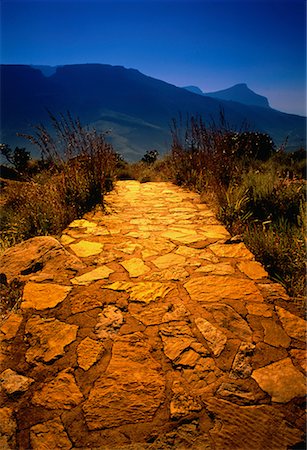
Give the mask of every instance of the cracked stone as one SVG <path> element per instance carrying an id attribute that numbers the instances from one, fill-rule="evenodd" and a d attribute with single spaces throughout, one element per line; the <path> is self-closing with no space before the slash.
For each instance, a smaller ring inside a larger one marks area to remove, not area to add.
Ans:
<path id="1" fill-rule="evenodd" d="M 49 308 L 53 308 L 63 301 L 65 299 L 72 288 L 69 286 L 63 286 L 51 283 L 41 283 L 29 282 L 24 286 L 23 299 L 21 306 L 23 310 L 32 308 L 37 310 L 41 310 Z"/>
<path id="2" fill-rule="evenodd" d="M 70 247 L 73 252 L 79 257 L 87 258 L 85 257 L 87 257 L 96 255 L 102 252 L 103 248 L 103 244 L 101 243 L 82 240 L 76 244 L 71 244 Z"/>
<path id="3" fill-rule="evenodd" d="M 27 351 L 25 356 L 28 363 L 35 363 L 39 361 L 46 363 L 53 361 L 63 355 L 65 351 L 65 347 L 74 341 L 77 335 L 78 326 L 67 324 L 56 319 L 45 319 L 38 317 L 34 317 L 29 319 L 26 325 L 25 331 L 30 347 Z"/>
<path id="4" fill-rule="evenodd" d="M 83 396 L 76 383 L 74 376 L 67 369 L 59 373 L 55 379 L 45 384 L 41 390 L 35 392 L 32 398 L 32 403 L 37 406 L 41 406 L 47 409 L 63 409 L 68 410 L 73 408 L 79 404 L 83 400 Z"/>
<path id="5" fill-rule="evenodd" d="M 229 377 L 234 379 L 239 378 L 247 378 L 251 375 L 252 371 L 251 359 L 254 350 L 256 346 L 250 343 L 242 342 L 234 359 Z"/>
<path id="6" fill-rule="evenodd" d="M 34 381 L 32 378 L 26 377 L 10 369 L 7 369 L 0 374 L 0 385 L 8 395 L 16 394 L 26 392 Z"/>
<path id="7" fill-rule="evenodd" d="M 114 271 L 106 266 L 101 266 L 91 271 L 79 276 L 72 279 L 71 278 L 71 282 L 72 284 L 81 285 L 86 285 L 91 283 L 91 282 L 99 280 L 108 278 L 110 274 L 114 272 Z"/>
<path id="8" fill-rule="evenodd" d="M 98 315 L 97 323 L 95 328 L 95 332 L 98 338 L 103 340 L 105 339 L 112 338 L 117 330 L 119 329 L 124 322 L 124 318 L 122 312 L 116 307 L 112 305 L 109 305 L 104 307 L 103 311 Z"/>
<path id="9" fill-rule="evenodd" d="M 273 402 L 281 403 L 285 403 L 296 397 L 304 397 L 306 393 L 306 387 L 305 378 L 302 373 L 295 368 L 290 358 L 286 358 L 264 367 L 254 370 L 252 376 L 263 391 L 267 392 L 271 397 Z"/>
<path id="10" fill-rule="evenodd" d="M 124 261 L 120 263 L 128 272 L 130 277 L 137 277 L 145 274 L 149 272 L 150 272 L 151 269 L 144 263 L 142 259 L 138 258 L 131 258 L 131 259 Z"/>
<path id="11" fill-rule="evenodd" d="M 96 363 L 101 357 L 105 351 L 105 348 L 103 344 L 88 337 L 87 337 L 81 341 L 77 348 L 77 359 L 79 367 L 86 371 Z"/>
<path id="12" fill-rule="evenodd" d="M 103 289 L 108 289 L 127 292 L 129 294 L 132 301 L 137 301 L 147 303 L 154 301 L 160 298 L 164 298 L 174 287 L 165 283 L 157 282 L 140 282 L 136 283 L 132 282 L 123 282 L 119 281 L 111 284 L 102 286 Z"/>
<path id="13" fill-rule="evenodd" d="M 294 315 L 287 311 L 283 308 L 276 306 L 275 308 L 284 329 L 289 336 L 295 339 L 305 342 L 306 340 L 306 321 Z"/>
<path id="14" fill-rule="evenodd" d="M 150 355 L 151 349 L 140 333 L 136 333 L 129 335 L 117 337 L 113 345 L 112 356 L 106 373 L 97 380 L 91 390 L 88 398 L 83 406 L 83 410 L 86 423 L 90 430 L 109 428 L 131 423 L 147 422 L 152 420 L 157 410 L 165 398 L 165 381 L 161 371 L 161 367 Z"/>
<path id="15" fill-rule="evenodd" d="M 31 427 L 30 432 L 31 448 L 34 450 L 44 450 L 57 449 L 70 450 L 72 447 L 72 445 L 65 430 L 61 421 L 59 418 L 57 418 L 41 423 Z"/>
<path id="16" fill-rule="evenodd" d="M 205 319 L 200 317 L 195 319 L 195 323 L 198 329 L 203 336 L 214 355 L 218 357 L 221 353 L 225 347 L 227 340 L 227 336 L 220 330 Z"/>

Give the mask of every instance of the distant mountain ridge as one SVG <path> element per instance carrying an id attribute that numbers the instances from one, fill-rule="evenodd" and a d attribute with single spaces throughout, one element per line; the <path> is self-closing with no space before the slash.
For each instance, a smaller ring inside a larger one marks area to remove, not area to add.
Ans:
<path id="1" fill-rule="evenodd" d="M 181 114 L 185 122 L 186 114 L 200 114 L 207 123 L 213 120 L 218 124 L 221 107 L 228 122 L 239 130 L 244 122 L 249 125 L 250 129 L 269 133 L 278 145 L 289 135 L 289 142 L 294 149 L 305 144 L 305 118 L 280 112 L 268 107 L 256 106 L 199 95 L 157 79 L 145 75 L 135 69 L 127 69 L 123 67 L 100 64 L 81 64 L 79 65 L 66 65 L 48 69 L 48 66 L 40 69 L 25 65 L 1 65 L 1 141 L 10 145 L 29 146 L 23 138 L 16 138 L 16 132 L 29 133 L 33 124 L 43 123 L 48 125 L 49 121 L 47 109 L 54 114 L 64 113 L 69 110 L 73 116 L 79 117 L 82 123 L 102 131 L 111 130 L 110 139 L 116 150 L 122 153 L 128 160 L 138 160 L 147 150 L 156 148 L 161 153 L 169 150 L 171 142 L 170 127 L 172 120 Z"/>
<path id="2" fill-rule="evenodd" d="M 191 92 L 201 95 L 207 96 L 218 99 L 229 101 L 233 101 L 241 103 L 247 105 L 252 105 L 256 106 L 270 108 L 269 102 L 267 98 L 256 93 L 249 88 L 246 83 L 239 83 L 229 88 L 222 90 L 213 92 L 205 93 L 199 88 L 196 86 L 189 86 L 183 87 Z"/>

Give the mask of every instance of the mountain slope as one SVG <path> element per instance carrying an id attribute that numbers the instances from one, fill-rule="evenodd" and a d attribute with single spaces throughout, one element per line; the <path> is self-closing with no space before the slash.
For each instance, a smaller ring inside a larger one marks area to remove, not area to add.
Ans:
<path id="1" fill-rule="evenodd" d="M 305 119 L 301 117 L 282 113 L 269 108 L 251 106 L 194 94 L 186 90 L 147 76 L 134 69 L 98 64 L 83 64 L 57 67 L 56 72 L 47 77 L 39 70 L 29 66 L 19 66 L 1 65 L 1 117 L 2 142 L 14 145 L 28 145 L 25 141 L 15 137 L 16 132 L 29 132 L 31 124 L 49 123 L 47 109 L 55 114 L 64 113 L 69 110 L 73 116 L 78 116 L 84 124 L 93 125 L 99 130 L 111 129 L 111 140 L 117 150 L 130 160 L 137 160 L 149 149 L 155 148 L 161 152 L 167 151 L 171 142 L 170 125 L 173 118 L 178 118 L 180 112 L 185 119 L 186 114 L 200 114 L 208 123 L 213 119 L 218 122 L 221 107 L 223 107 L 227 121 L 239 129 L 245 121 L 252 129 L 270 133 L 278 145 L 287 135 L 291 135 L 291 144 L 300 146 L 305 136 Z"/>

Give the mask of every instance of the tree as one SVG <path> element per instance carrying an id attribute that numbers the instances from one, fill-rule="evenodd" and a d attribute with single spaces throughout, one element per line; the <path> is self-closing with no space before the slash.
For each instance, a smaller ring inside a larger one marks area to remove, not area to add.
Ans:
<path id="1" fill-rule="evenodd" d="M 159 154 L 157 150 L 150 150 L 149 152 L 148 150 L 141 160 L 143 162 L 148 164 L 152 164 L 156 161 Z"/>
<path id="2" fill-rule="evenodd" d="M 6 144 L 0 144 L 0 152 L 5 158 L 14 168 L 18 173 L 22 174 L 26 172 L 28 168 L 28 166 L 30 159 L 30 152 L 29 152 L 24 148 L 22 148 L 16 147 L 14 151 L 12 151 L 10 147 Z"/>

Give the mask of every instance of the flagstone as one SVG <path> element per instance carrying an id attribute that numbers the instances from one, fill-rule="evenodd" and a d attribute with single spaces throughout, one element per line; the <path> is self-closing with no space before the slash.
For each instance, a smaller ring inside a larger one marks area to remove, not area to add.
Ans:
<path id="1" fill-rule="evenodd" d="M 79 367 L 86 371 L 96 363 L 100 358 L 105 351 L 105 348 L 102 342 L 94 340 L 88 337 L 87 337 L 81 341 L 77 348 L 77 359 Z"/>
<path id="2" fill-rule="evenodd" d="M 4 339 L 5 340 L 9 340 L 15 337 L 21 324 L 23 320 L 23 317 L 19 314 L 12 312 L 11 312 L 7 319 L 6 319 L 2 325 L 1 324 L 0 331 L 4 335 L 0 337 Z"/>
<path id="3" fill-rule="evenodd" d="M 168 254 L 160 256 L 152 260 L 153 264 L 160 269 L 166 269 L 173 266 L 183 265 L 186 261 L 186 259 L 184 256 L 178 255 L 174 253 L 168 253 Z"/>
<path id="4" fill-rule="evenodd" d="M 212 250 L 217 256 L 224 257 L 243 259 L 252 260 L 254 259 L 254 255 L 247 249 L 244 243 L 232 244 L 224 244 L 216 243 L 209 246 L 210 250 Z"/>
<path id="5" fill-rule="evenodd" d="M 255 261 L 240 261 L 238 265 L 239 270 L 246 274 L 250 279 L 257 280 L 263 278 L 268 277 L 268 274 L 261 264 Z"/>
<path id="6" fill-rule="evenodd" d="M 72 237 L 66 234 L 63 234 L 60 239 L 61 244 L 65 246 L 66 245 L 68 245 L 75 241 L 76 240 Z"/>
<path id="7" fill-rule="evenodd" d="M 254 370 L 251 376 L 252 376 L 259 385 L 261 389 L 268 393 L 271 397 L 273 402 L 281 403 L 285 403 L 296 397 L 304 397 L 306 393 L 305 377 L 294 366 L 290 358 L 281 360 L 264 367 Z"/>
<path id="8" fill-rule="evenodd" d="M 75 244 L 71 244 L 70 247 L 74 252 L 77 256 L 86 258 L 87 257 L 99 254 L 102 250 L 103 249 L 103 245 L 102 243 L 83 240 L 81 240 L 81 241 Z"/>
<path id="9" fill-rule="evenodd" d="M 83 219 L 77 219 L 70 223 L 69 228 L 93 228 L 97 227 L 97 223 L 88 221 L 89 220 Z"/>
<path id="10" fill-rule="evenodd" d="M 218 263 L 216 264 L 203 264 L 202 266 L 195 270 L 196 273 L 200 272 L 205 273 L 212 273 L 216 275 L 229 275 L 235 273 L 235 269 L 234 268 L 231 264 L 222 263 Z"/>
<path id="11" fill-rule="evenodd" d="M 108 289 L 127 292 L 129 294 L 132 301 L 137 301 L 147 303 L 154 301 L 160 298 L 164 298 L 174 287 L 170 284 L 159 282 L 143 281 L 145 282 L 123 282 L 119 281 L 111 284 L 102 286 L 102 289 Z"/>
<path id="12" fill-rule="evenodd" d="M 94 281 L 95 281 L 108 278 L 111 273 L 114 273 L 114 271 L 108 267 L 104 265 L 104 266 L 97 267 L 96 269 L 74 278 L 70 280 L 72 284 L 77 285 L 87 285 Z"/>
<path id="13" fill-rule="evenodd" d="M 294 315 L 287 311 L 283 308 L 276 306 L 275 308 L 277 312 L 279 318 L 284 329 L 289 336 L 295 339 L 305 342 L 306 340 L 306 321 Z"/>
<path id="14" fill-rule="evenodd" d="M 43 450 L 58 449 L 69 450 L 73 447 L 65 430 L 60 418 L 54 418 L 54 419 L 35 425 L 31 427 L 30 432 L 31 448 L 34 450 Z"/>
<path id="15" fill-rule="evenodd" d="M 17 394 L 25 392 L 29 389 L 30 385 L 34 382 L 34 379 L 21 375 L 11 369 L 7 369 L 0 374 L 0 385 L 5 392 L 10 395 L 13 394 Z"/>
<path id="16" fill-rule="evenodd" d="M 224 349 L 227 341 L 227 336 L 219 329 L 213 325 L 208 321 L 203 318 L 199 317 L 195 319 L 195 323 L 197 327 L 205 339 L 209 347 L 213 352 L 213 353 L 217 358 Z"/>
<path id="17" fill-rule="evenodd" d="M 144 263 L 142 259 L 138 258 L 131 258 L 120 263 L 128 272 L 130 277 L 138 277 L 147 273 L 150 272 L 151 269 Z"/>
<path id="18" fill-rule="evenodd" d="M 59 285 L 52 283 L 41 283 L 29 282 L 25 285 L 22 299 L 21 308 L 23 310 L 32 308 L 38 310 L 42 310 L 55 307 L 65 299 L 72 288 L 69 286 L 65 286 Z"/>

